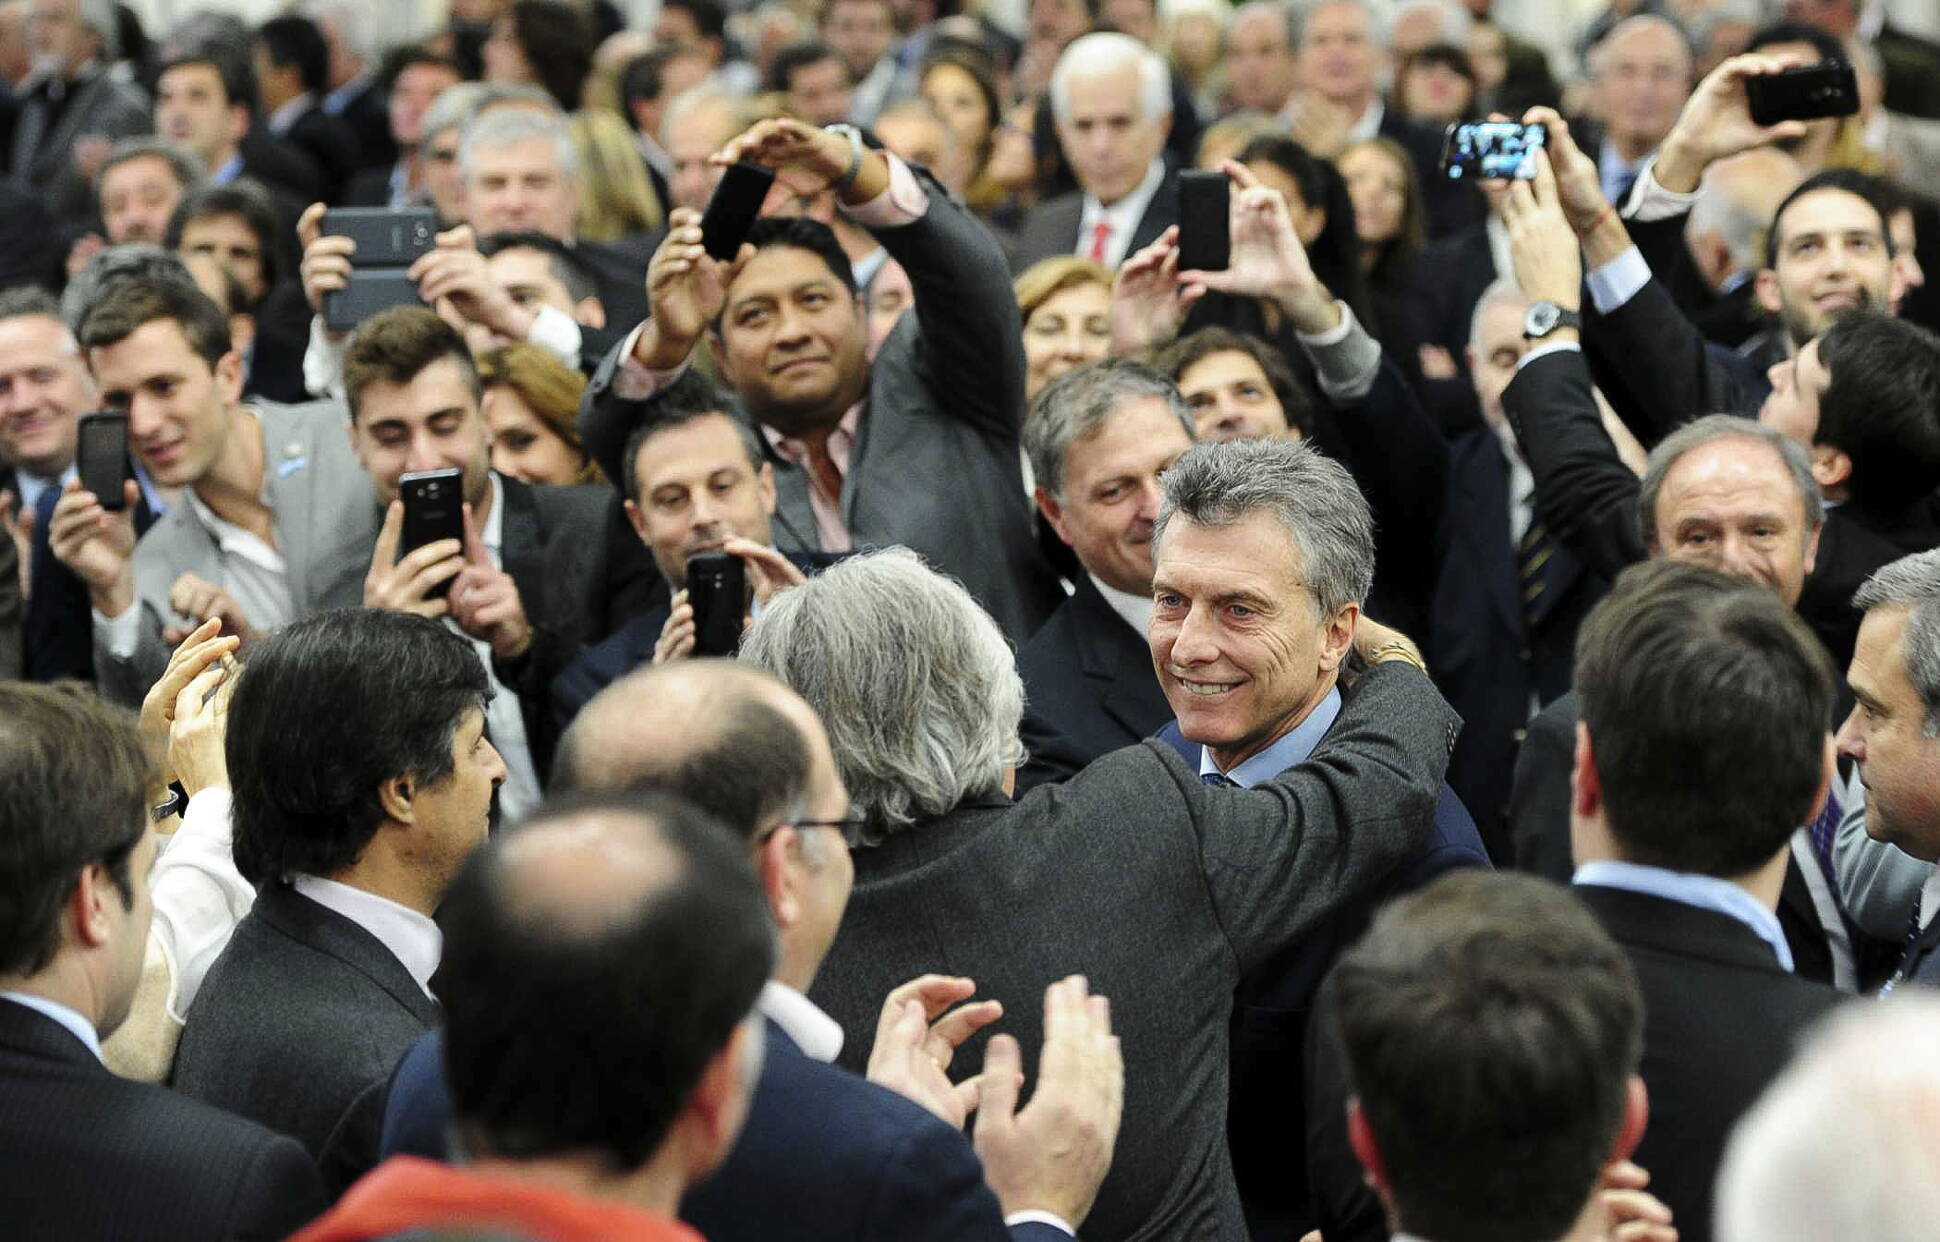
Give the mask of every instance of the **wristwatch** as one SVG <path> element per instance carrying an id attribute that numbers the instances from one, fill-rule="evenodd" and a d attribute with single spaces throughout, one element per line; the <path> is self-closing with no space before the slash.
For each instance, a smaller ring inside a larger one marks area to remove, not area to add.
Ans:
<path id="1" fill-rule="evenodd" d="M 838 194 L 848 189 L 858 177 L 867 147 L 862 133 L 856 126 L 845 123 L 836 123 L 824 127 L 826 132 L 846 138 L 851 145 L 852 157 L 849 168 L 830 188 Z"/>
<path id="2" fill-rule="evenodd" d="M 1568 310 L 1551 301 L 1539 301 L 1530 306 L 1525 317 L 1523 335 L 1528 340 L 1539 340 L 1560 328 L 1581 329 L 1582 317 L 1578 311 Z"/>

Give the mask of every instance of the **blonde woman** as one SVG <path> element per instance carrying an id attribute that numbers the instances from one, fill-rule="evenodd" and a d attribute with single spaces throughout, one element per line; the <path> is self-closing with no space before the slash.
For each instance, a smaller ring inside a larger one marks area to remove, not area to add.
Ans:
<path id="1" fill-rule="evenodd" d="M 654 190 L 630 128 L 616 113 L 592 108 L 574 115 L 568 121 L 579 163 L 580 206 L 576 232 L 580 240 L 611 241 L 661 228 L 666 212 Z"/>

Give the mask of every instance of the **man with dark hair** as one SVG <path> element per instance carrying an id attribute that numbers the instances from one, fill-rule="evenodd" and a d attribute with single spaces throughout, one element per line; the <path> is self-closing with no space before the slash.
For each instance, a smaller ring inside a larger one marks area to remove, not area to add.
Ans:
<path id="1" fill-rule="evenodd" d="M 207 175 L 191 151 L 165 138 L 145 137 L 120 140 L 111 151 L 96 180 L 97 205 L 106 243 L 112 245 L 139 242 L 163 244 L 174 211 L 185 196 L 202 187 Z"/>
<path id="2" fill-rule="evenodd" d="M 244 876 L 262 886 L 257 901 L 205 978 L 182 1030 L 173 1079 L 176 1089 L 294 1136 L 319 1160 L 335 1190 L 374 1162 L 383 1086 L 398 1058 L 438 1017 L 429 982 L 440 958 L 441 934 L 431 918 L 462 863 L 486 838 L 494 795 L 507 770 L 484 731 L 491 684 L 468 643 L 431 620 L 380 610 L 344 609 L 295 622 L 252 651 L 230 703 L 225 755 L 232 782 L 236 863 Z"/>
<path id="3" fill-rule="evenodd" d="M 529 1231 L 556 1242 L 694 1242 L 700 1236 L 673 1221 L 683 1195 L 729 1158 L 762 1062 L 762 1030 L 752 1010 L 772 967 L 773 949 L 761 887 L 746 857 L 712 819 L 686 803 L 662 796 L 636 794 L 625 799 L 565 801 L 483 848 L 456 879 L 440 913 L 449 940 L 434 982 L 444 1013 L 454 1141 L 473 1168 L 450 1168 L 403 1156 L 374 1171 L 293 1242 L 348 1242 L 391 1237 L 414 1226 Z"/>
<path id="4" fill-rule="evenodd" d="M 302 204 L 317 200 L 322 186 L 318 170 L 306 154 L 262 134 L 252 121 L 257 91 L 250 65 L 224 48 L 213 45 L 178 56 L 163 66 L 156 81 L 155 127 L 161 134 L 188 147 L 201 159 L 212 183 L 225 184 L 245 175 L 290 194 Z"/>
<path id="5" fill-rule="evenodd" d="M 366 149 L 366 165 L 348 181 L 341 198 L 344 205 L 402 207 L 429 201 L 424 162 L 430 154 L 419 150 L 423 135 L 422 122 L 434 101 L 462 78 L 452 60 L 421 45 L 405 45 L 387 56 L 379 84 L 383 89 L 389 138 L 396 149 L 394 161 L 370 163 L 369 154 L 384 152 L 385 144 L 371 133 L 358 134 Z"/>
<path id="6" fill-rule="evenodd" d="M 914 93 L 913 66 L 903 65 L 898 57 L 894 4 L 889 0 L 831 0 L 821 10 L 818 29 L 822 40 L 837 54 L 853 88 L 853 106 L 848 118 L 859 125 L 872 125 L 886 106 Z"/>
<path id="7" fill-rule="evenodd" d="M 707 75 L 707 68 L 699 54 L 677 46 L 657 47 L 629 62 L 620 75 L 618 91 L 621 110 L 634 129 L 636 142 L 645 161 L 659 202 L 670 208 L 677 205 L 671 194 L 674 160 L 661 140 L 662 124 L 669 102 L 699 85 Z"/>
<path id="8" fill-rule="evenodd" d="M 296 403 L 310 399 L 299 369 L 306 338 L 307 316 L 300 289 L 288 275 L 295 262 L 292 227 L 294 203 L 286 196 L 246 178 L 223 185 L 204 185 L 185 195 L 169 221 L 164 243 L 185 256 L 203 255 L 218 262 L 239 283 L 244 299 L 233 311 L 250 316 L 256 330 L 254 339 L 244 347 L 245 395 Z"/>
<path id="9" fill-rule="evenodd" d="M 304 153 L 319 172 L 321 198 L 336 202 L 362 158 L 358 139 L 345 122 L 324 109 L 322 102 L 329 89 L 329 48 L 315 23 L 303 16 L 287 14 L 267 20 L 256 32 L 252 55 L 258 103 L 268 134 Z"/>
<path id="10" fill-rule="evenodd" d="M 0 903 L 0 1161 L 4 1161 L 8 1228 L 19 1236 L 85 1242 L 141 1239 L 282 1237 L 324 1203 L 316 1171 L 295 1142 L 161 1088 L 120 1078 L 103 1065 L 101 1044 L 128 1015 L 140 981 L 153 911 L 149 874 L 158 846 L 149 826 L 149 803 L 159 775 L 131 716 L 73 688 L 0 684 Z"/>
<path id="11" fill-rule="evenodd" d="M 1625 1159 L 1644 1133 L 1648 1108 L 1638 1069 L 1644 1049 L 1645 999 L 1627 956 L 1580 903 L 1552 883 L 1510 875 L 1460 871 L 1389 905 L 1333 971 L 1326 988 L 1331 1040 L 1338 1037 L 1353 1093 L 1347 1111 L 1352 1142 L 1395 1235 L 1449 1242 L 1514 1242 L 1525 1239 L 1604 1238 L 1609 1224 L 1597 1196 L 1606 1168 Z"/>
<path id="12" fill-rule="evenodd" d="M 848 70 L 834 49 L 821 40 L 806 40 L 785 46 L 777 53 L 769 72 L 767 90 L 783 97 L 783 106 L 788 114 L 810 125 L 820 126 L 843 122 L 849 119 L 852 89 Z"/>
<path id="13" fill-rule="evenodd" d="M 760 89 L 759 75 L 753 66 L 742 60 L 730 58 L 727 34 L 727 9 L 717 0 L 663 0 L 654 21 L 652 35 L 656 46 L 676 48 L 697 55 L 705 65 L 706 79 L 710 85 L 738 97 L 748 97 Z"/>
<path id="14" fill-rule="evenodd" d="M 492 734 L 510 770 L 504 795 L 507 813 L 516 815 L 536 805 L 557 737 L 546 697 L 554 679 L 586 650 L 645 609 L 652 577 L 643 549 L 621 536 L 611 516 L 616 497 L 606 485 L 551 487 L 524 484 L 489 468 L 490 435 L 480 407 L 482 395 L 476 365 L 457 332 L 427 308 L 399 306 L 366 321 L 351 338 L 343 367 L 352 445 L 384 512 L 383 525 L 369 554 L 361 601 L 367 606 L 445 618 L 472 640 L 499 693 L 489 710 Z M 398 487 L 405 473 L 455 469 L 467 515 L 464 540 L 443 539 L 415 548 L 402 547 L 404 509 Z"/>
<path id="15" fill-rule="evenodd" d="M 358 467 L 333 405 L 295 407 L 241 402 L 242 367 L 225 314 L 192 284 L 160 278 L 112 285 L 88 313 L 78 333 L 105 407 L 127 414 L 130 451 L 156 485 L 181 489 L 180 498 L 136 546 L 132 516 L 140 491 L 131 479 L 119 506 L 68 481 L 49 528 L 52 549 L 88 586 L 94 613 L 95 670 L 104 694 L 123 702 L 136 703 L 164 669 L 169 647 L 196 624 L 214 615 L 244 641 L 320 609 L 356 603 L 376 524 L 369 482 Z"/>
<path id="16" fill-rule="evenodd" d="M 1192 332 L 1159 351 L 1152 364 L 1172 379 L 1184 396 L 1200 438 L 1216 441 L 1273 437 L 1297 441 L 1311 436 L 1314 424 L 1312 400 L 1297 382 L 1280 351 L 1256 336 L 1216 326 Z"/>
<path id="17" fill-rule="evenodd" d="M 1016 641 L 1034 631 L 1058 599 L 1054 577 L 1035 546 L 1027 511 L 1017 503 L 1023 370 L 1018 312 L 995 240 L 932 180 L 850 136 L 784 119 L 763 122 L 729 144 L 717 160 L 745 157 L 781 170 L 801 187 L 828 188 L 909 273 L 917 304 L 869 362 L 866 323 L 848 259 L 830 228 L 805 218 L 764 218 L 749 234 L 753 257 L 731 269 L 704 255 L 697 212 L 681 208 L 649 268 L 647 282 L 654 313 L 607 359 L 590 387 L 583 422 L 586 442 L 606 461 L 650 413 L 649 399 L 683 370 L 702 337 L 709 336 L 722 373 L 760 429 L 777 479 L 776 543 L 783 548 L 840 552 L 862 543 L 903 543 L 962 580 Z"/>

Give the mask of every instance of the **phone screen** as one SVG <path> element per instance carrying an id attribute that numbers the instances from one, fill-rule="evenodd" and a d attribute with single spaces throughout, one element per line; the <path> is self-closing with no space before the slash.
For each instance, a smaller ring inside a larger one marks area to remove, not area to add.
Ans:
<path id="1" fill-rule="evenodd" d="M 1541 124 L 1525 125 L 1517 122 L 1478 122 L 1451 126 L 1444 150 L 1443 165 L 1447 177 L 1454 180 L 1533 179 L 1536 169 L 1533 153 L 1545 146 L 1546 130 Z"/>
<path id="2" fill-rule="evenodd" d="M 126 417 L 110 410 L 87 415 L 79 421 L 76 460 L 77 472 L 82 488 L 93 494 L 104 510 L 119 510 L 125 506 L 125 484 L 129 476 Z"/>

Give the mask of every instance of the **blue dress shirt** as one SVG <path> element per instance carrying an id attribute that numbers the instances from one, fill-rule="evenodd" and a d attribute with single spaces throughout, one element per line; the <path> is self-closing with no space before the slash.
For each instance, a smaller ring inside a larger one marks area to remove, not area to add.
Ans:
<path id="1" fill-rule="evenodd" d="M 1337 686 L 1293 729 L 1269 746 L 1238 764 L 1230 771 L 1221 774 L 1209 746 L 1201 749 L 1200 775 L 1220 774 L 1233 784 L 1243 788 L 1251 788 L 1308 759 L 1314 748 L 1335 722 L 1341 709 L 1341 696 Z"/>
<path id="2" fill-rule="evenodd" d="M 98 1033 L 82 1014 L 59 1003 L 38 995 L 15 991 L 0 991 L 0 1000 L 11 1001 L 34 1010 L 55 1021 L 72 1033 L 100 1060 L 102 1054 Z"/>
<path id="3" fill-rule="evenodd" d="M 1793 957 L 1776 914 L 1738 885 L 1715 877 L 1614 860 L 1598 860 L 1579 865 L 1572 880 L 1576 885 L 1596 885 L 1636 892 L 1727 915 L 1746 925 L 1772 949 L 1781 967 L 1788 972 L 1795 970 Z"/>

